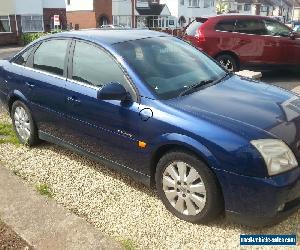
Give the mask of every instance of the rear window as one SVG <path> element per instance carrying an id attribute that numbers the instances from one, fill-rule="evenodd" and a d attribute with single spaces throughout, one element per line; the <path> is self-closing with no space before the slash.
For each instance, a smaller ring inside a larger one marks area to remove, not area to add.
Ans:
<path id="1" fill-rule="evenodd" d="M 186 35 L 193 36 L 195 36 L 197 32 L 197 31 L 204 22 L 199 22 L 195 21 L 193 22 L 187 27 L 186 31 Z"/>
<path id="2" fill-rule="evenodd" d="M 244 19 L 246 20 L 237 20 L 236 27 L 235 31 L 241 33 L 259 35 L 266 35 L 267 33 L 265 26 L 262 20 L 248 19 Z"/>
<path id="3" fill-rule="evenodd" d="M 222 31 L 233 32 L 235 29 L 236 20 L 223 20 L 221 21 L 216 25 L 215 29 L 219 31 Z"/>

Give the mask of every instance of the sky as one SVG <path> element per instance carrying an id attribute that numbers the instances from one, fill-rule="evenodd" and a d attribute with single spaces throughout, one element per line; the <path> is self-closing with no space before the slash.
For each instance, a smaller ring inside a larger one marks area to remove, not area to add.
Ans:
<path id="1" fill-rule="evenodd" d="M 160 0 L 160 3 L 163 4 L 167 4 L 168 7 L 170 11 L 172 16 L 174 16 L 178 17 L 178 1 L 176 0 Z"/>

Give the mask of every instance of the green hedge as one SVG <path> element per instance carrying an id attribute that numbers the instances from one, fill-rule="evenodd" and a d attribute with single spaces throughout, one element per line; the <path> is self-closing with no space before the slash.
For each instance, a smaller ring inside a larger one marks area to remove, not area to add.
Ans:
<path id="1" fill-rule="evenodd" d="M 24 45 L 26 45 L 39 38 L 47 34 L 45 33 L 24 33 L 21 38 Z"/>
<path id="2" fill-rule="evenodd" d="M 26 33 L 22 34 L 21 39 L 23 44 L 26 45 L 43 36 L 56 33 L 62 32 L 62 30 L 58 29 L 59 30 L 54 30 L 50 32 L 52 33 L 45 33 L 41 32 L 35 33 Z"/>

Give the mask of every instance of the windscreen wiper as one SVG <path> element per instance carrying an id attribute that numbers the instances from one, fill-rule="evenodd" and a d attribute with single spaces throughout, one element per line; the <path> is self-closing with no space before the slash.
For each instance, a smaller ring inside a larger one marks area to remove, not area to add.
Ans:
<path id="1" fill-rule="evenodd" d="M 203 86 L 211 83 L 215 81 L 213 80 L 203 80 L 203 81 L 193 84 L 186 89 L 182 91 L 179 95 L 180 96 L 182 96 L 190 94 L 196 91 L 197 91 L 197 89 Z"/>

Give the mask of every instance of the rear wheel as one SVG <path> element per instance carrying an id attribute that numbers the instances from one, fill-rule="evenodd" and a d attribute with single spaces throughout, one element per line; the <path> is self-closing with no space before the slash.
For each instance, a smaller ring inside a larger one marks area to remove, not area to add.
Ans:
<path id="1" fill-rule="evenodd" d="M 31 115 L 30 111 L 26 105 L 23 102 L 19 101 L 15 101 L 12 106 L 11 112 L 11 116 L 13 124 L 14 129 L 18 138 L 21 143 L 30 146 L 37 144 L 39 140 L 37 130 Z"/>
<path id="2" fill-rule="evenodd" d="M 208 167 L 204 163 L 194 156 L 188 153 L 179 151 L 174 151 L 167 154 L 161 158 L 158 164 L 156 174 L 156 186 L 158 193 L 166 208 L 179 218 L 192 223 L 206 223 L 216 218 L 223 210 L 223 198 L 214 175 Z"/>
<path id="3" fill-rule="evenodd" d="M 223 54 L 218 56 L 217 55 L 216 59 L 222 66 L 230 72 L 235 72 L 239 70 L 238 63 L 236 59 L 232 55 L 224 54 Z"/>

